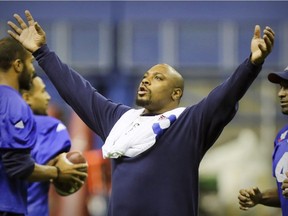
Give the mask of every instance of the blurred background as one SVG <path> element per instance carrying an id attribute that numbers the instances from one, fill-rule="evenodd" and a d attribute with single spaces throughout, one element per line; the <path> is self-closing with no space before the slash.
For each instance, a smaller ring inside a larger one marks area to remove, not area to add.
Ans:
<path id="1" fill-rule="evenodd" d="M 133 106 L 137 86 L 144 72 L 156 63 L 167 63 L 173 66 L 184 75 L 185 83 L 185 91 L 181 106 L 194 104 L 207 95 L 212 89 L 225 80 L 250 53 L 250 44 L 255 25 L 259 24 L 263 28 L 267 25 L 273 28 L 276 34 L 274 49 L 264 64 L 262 72 L 241 101 L 238 114 L 224 130 L 220 137 L 204 158 L 200 167 L 200 216 L 260 216 L 281 215 L 279 209 L 260 206 L 245 212 L 239 210 L 237 197 L 239 189 L 258 185 L 260 189 L 277 186 L 272 175 L 272 161 L 273 141 L 277 131 L 286 123 L 287 118 L 281 114 L 277 97 L 278 86 L 272 84 L 267 81 L 267 73 L 275 71 L 282 71 L 288 64 L 288 2 L 282 1 L 138 1 L 7 1 L 0 1 L 0 37 L 7 36 L 7 20 L 13 20 L 14 12 L 24 16 L 24 10 L 28 9 L 46 32 L 49 47 L 57 53 L 61 59 L 85 77 L 101 93 L 112 100 Z M 67 126 L 71 135 L 73 148 L 83 151 L 89 163 L 89 177 L 84 187 L 72 196 L 59 197 L 50 189 L 51 216 L 105 216 L 110 188 L 110 161 L 103 160 L 100 149 L 103 141 L 87 127 L 61 98 L 41 69 L 34 63 L 38 73 L 46 82 L 48 92 L 52 95 L 50 114 L 61 119 Z"/>

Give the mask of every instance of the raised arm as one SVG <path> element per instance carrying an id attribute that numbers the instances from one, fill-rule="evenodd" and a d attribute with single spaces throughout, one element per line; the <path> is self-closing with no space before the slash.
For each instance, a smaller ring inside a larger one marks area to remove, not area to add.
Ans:
<path id="1" fill-rule="evenodd" d="M 251 52 L 249 57 L 243 63 L 238 66 L 233 74 L 220 85 L 218 86 L 203 100 L 199 109 L 202 113 L 203 127 L 201 130 L 206 132 L 205 150 L 213 144 L 219 136 L 224 127 L 233 119 L 238 109 L 238 103 L 245 94 L 262 69 L 262 65 L 267 56 L 271 53 L 274 41 L 274 32 L 270 27 L 266 27 L 263 32 L 263 37 L 261 37 L 260 30 L 260 26 L 256 24 L 253 36 L 251 40 Z"/>
<path id="2" fill-rule="evenodd" d="M 33 18 L 29 11 L 25 10 L 25 14 L 28 23 L 27 25 L 18 14 L 13 14 L 18 23 L 16 24 L 10 21 L 8 23 L 12 30 L 7 31 L 9 34 L 18 41 L 28 50 L 32 52 L 39 65 L 47 75 L 61 96 L 73 109 L 82 120 L 95 132 L 104 140 L 117 119 L 131 107 L 123 106 L 114 103 L 98 93 L 96 89 L 86 80 L 82 76 L 67 65 L 63 63 L 55 53 L 50 51 L 46 43 L 46 38 L 44 30 L 40 26 Z"/>
<path id="3" fill-rule="evenodd" d="M 273 31 L 270 27 L 266 27 L 263 32 L 263 37 L 261 37 L 260 26 L 256 25 L 254 30 L 254 34 L 251 41 L 251 51 L 250 58 L 240 65 L 236 70 L 230 77 L 230 78 L 225 81 L 216 92 L 217 96 L 213 95 L 213 99 L 215 96 L 218 103 L 220 107 L 221 104 L 230 105 L 234 106 L 236 102 L 237 102 L 243 97 L 247 90 L 258 75 L 262 68 L 262 64 L 263 64 L 266 58 L 271 52 L 273 47 L 275 35 Z M 215 100 L 212 102 L 215 103 Z"/>

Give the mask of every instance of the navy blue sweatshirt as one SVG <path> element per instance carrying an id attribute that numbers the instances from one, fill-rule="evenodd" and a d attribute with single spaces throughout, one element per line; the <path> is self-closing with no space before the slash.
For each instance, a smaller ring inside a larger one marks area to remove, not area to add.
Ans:
<path id="1" fill-rule="evenodd" d="M 198 192 L 199 164 L 205 153 L 213 144 L 226 126 L 236 114 L 239 101 L 260 72 L 261 66 L 252 65 L 247 58 L 227 80 L 217 87 L 206 97 L 198 103 L 187 107 L 179 117 L 157 141 L 154 146 L 137 156 L 131 158 L 123 157 L 116 159 L 112 159 L 112 191 L 110 199 L 108 216 L 198 216 Z M 115 103 L 101 95 L 84 79 L 75 71 L 62 62 L 54 52 L 49 51 L 48 47 L 46 44 L 33 54 L 39 64 L 46 73 L 62 97 L 73 109 L 87 125 L 105 141 L 110 131 L 119 118 L 131 107 Z"/>

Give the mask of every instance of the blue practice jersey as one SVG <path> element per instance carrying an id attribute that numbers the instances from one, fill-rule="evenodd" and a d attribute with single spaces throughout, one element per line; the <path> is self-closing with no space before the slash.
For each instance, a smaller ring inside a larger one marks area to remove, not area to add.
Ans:
<path id="1" fill-rule="evenodd" d="M 0 150 L 27 149 L 31 149 L 35 146 L 37 132 L 36 128 L 36 124 L 34 120 L 32 111 L 16 90 L 8 86 L 0 85 Z M 2 162 L 2 153 L 0 152 L 1 157 L 0 158 L 0 211 L 18 213 L 22 214 L 26 213 L 27 207 L 27 181 L 16 178 L 10 178 L 8 177 Z"/>
<path id="2" fill-rule="evenodd" d="M 281 129 L 278 133 L 274 141 L 273 165 L 273 175 L 276 179 L 278 190 L 278 195 L 281 203 L 282 213 L 283 216 L 288 216 L 288 199 L 284 198 L 282 194 L 282 190 L 281 188 L 283 180 L 288 177 L 285 174 L 288 170 L 288 125 L 287 125 Z"/>
<path id="3" fill-rule="evenodd" d="M 45 116 L 35 115 L 35 119 L 37 123 L 38 135 L 37 142 L 31 154 L 34 159 L 36 163 L 44 165 L 59 154 L 64 152 L 68 152 L 71 147 L 70 137 L 67 130 L 66 126 L 57 119 L 49 116 Z M 50 183 L 49 181 L 44 181 L 38 182 L 29 183 L 28 194 L 28 216 L 48 216 L 49 214 L 48 196 Z"/>

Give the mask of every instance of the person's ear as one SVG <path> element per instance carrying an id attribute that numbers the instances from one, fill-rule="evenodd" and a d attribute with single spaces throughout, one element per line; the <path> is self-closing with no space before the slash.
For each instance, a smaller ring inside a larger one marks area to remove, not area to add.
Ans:
<path id="1" fill-rule="evenodd" d="M 20 59 L 16 59 L 13 63 L 12 65 L 14 69 L 17 73 L 21 73 L 23 69 L 24 65 L 23 63 Z"/>
<path id="2" fill-rule="evenodd" d="M 22 97 L 26 102 L 29 106 L 30 105 L 30 101 L 29 103 L 30 99 L 30 94 L 25 90 L 21 90 Z"/>
<path id="3" fill-rule="evenodd" d="M 181 88 L 175 88 L 172 93 L 172 99 L 174 100 L 178 100 L 178 102 L 181 98 L 183 93 Z"/>

